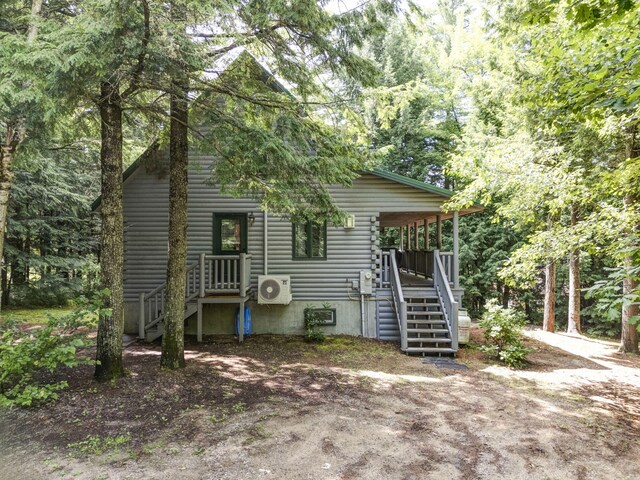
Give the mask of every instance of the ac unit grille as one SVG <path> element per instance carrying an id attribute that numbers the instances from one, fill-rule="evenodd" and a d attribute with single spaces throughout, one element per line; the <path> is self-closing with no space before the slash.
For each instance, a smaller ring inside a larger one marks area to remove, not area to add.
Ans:
<path id="1" fill-rule="evenodd" d="M 260 287 L 260 293 L 263 298 L 269 300 L 273 300 L 279 296 L 281 291 L 281 287 L 280 282 L 274 279 L 268 279 L 263 281 Z"/>
<path id="2" fill-rule="evenodd" d="M 288 305 L 292 300 L 290 285 L 290 279 L 289 275 L 282 275 L 266 276 L 260 275 L 258 278 L 258 304 Z"/>

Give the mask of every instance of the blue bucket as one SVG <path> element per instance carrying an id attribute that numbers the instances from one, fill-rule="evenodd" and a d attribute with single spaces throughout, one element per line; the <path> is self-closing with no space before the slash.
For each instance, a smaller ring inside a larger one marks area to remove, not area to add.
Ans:
<path id="1" fill-rule="evenodd" d="M 249 306 L 245 306 L 244 311 L 244 337 L 251 335 L 252 329 L 251 311 Z M 236 310 L 235 319 L 235 326 L 234 331 L 236 336 L 240 335 L 239 334 L 240 325 L 240 309 L 239 306 Z"/>

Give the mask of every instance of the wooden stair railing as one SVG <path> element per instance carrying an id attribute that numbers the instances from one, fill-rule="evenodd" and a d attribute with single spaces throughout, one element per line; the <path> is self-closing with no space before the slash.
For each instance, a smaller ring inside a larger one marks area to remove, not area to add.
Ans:
<path id="1" fill-rule="evenodd" d="M 198 261 L 188 265 L 186 271 L 185 302 L 185 319 L 195 312 L 193 305 L 198 297 L 202 298 L 208 295 L 220 294 L 224 295 L 237 294 L 243 297 L 247 295 L 250 289 L 250 272 L 252 255 L 243 253 L 236 255 L 209 255 L 202 252 Z M 161 325 L 164 315 L 166 292 L 166 281 L 149 292 L 143 292 L 139 293 L 138 336 L 142 339 L 148 339 L 150 330 L 154 330 L 154 339 L 161 335 Z"/>

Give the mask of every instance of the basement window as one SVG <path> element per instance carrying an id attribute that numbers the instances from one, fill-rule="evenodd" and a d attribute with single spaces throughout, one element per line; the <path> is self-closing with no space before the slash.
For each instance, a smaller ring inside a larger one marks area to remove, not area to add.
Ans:
<path id="1" fill-rule="evenodd" d="M 308 308 L 310 307 L 304 309 L 305 320 L 309 320 L 308 319 L 313 317 L 315 325 L 324 326 L 336 326 L 336 308 Z"/>

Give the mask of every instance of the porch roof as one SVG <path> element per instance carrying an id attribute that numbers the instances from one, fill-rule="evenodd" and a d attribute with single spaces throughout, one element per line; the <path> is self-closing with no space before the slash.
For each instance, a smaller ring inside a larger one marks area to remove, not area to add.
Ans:
<path id="1" fill-rule="evenodd" d="M 380 226 L 385 227 L 402 226 L 415 223 L 419 225 L 424 225 L 426 219 L 426 223 L 436 223 L 438 214 L 442 220 L 452 219 L 453 215 L 452 211 L 447 212 L 441 211 L 427 211 L 385 212 L 381 209 L 380 216 Z M 455 195 L 453 191 L 401 175 L 386 171 L 379 168 L 374 168 L 367 173 L 399 183 L 443 197 L 443 203 Z M 458 211 L 460 216 L 480 212 L 485 208 L 478 204 L 474 204 Z"/>

